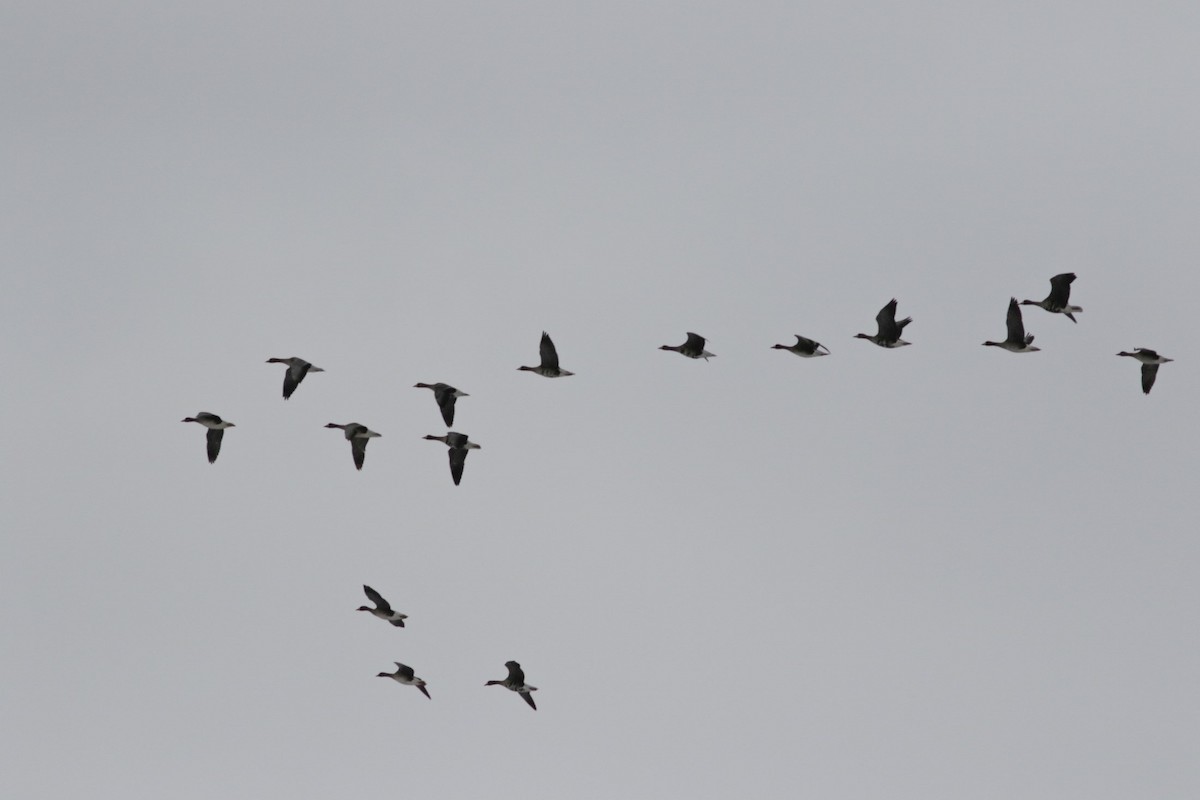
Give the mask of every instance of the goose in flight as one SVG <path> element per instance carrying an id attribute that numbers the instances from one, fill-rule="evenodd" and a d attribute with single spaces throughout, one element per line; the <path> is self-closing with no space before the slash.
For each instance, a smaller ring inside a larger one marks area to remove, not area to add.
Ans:
<path id="1" fill-rule="evenodd" d="M 1014 296 L 1010 301 L 1007 313 L 1007 337 L 1003 342 L 985 341 L 982 345 L 1000 347 L 1011 352 L 1018 353 L 1040 351 L 1039 347 L 1031 346 L 1035 336 L 1025 333 L 1021 309 Z"/>
<path id="2" fill-rule="evenodd" d="M 698 359 L 702 358 L 706 360 L 716 355 L 705 350 L 706 338 L 695 333 L 688 332 L 686 341 L 681 345 L 676 346 L 668 345 L 663 345 L 658 349 L 668 351 L 673 351 L 692 359 Z"/>
<path id="3" fill-rule="evenodd" d="M 1156 351 L 1145 348 L 1137 348 L 1132 352 L 1121 351 L 1116 355 L 1135 358 L 1142 364 L 1141 371 L 1143 392 L 1148 395 L 1155 382 L 1159 366 L 1174 360 L 1159 355 Z"/>
<path id="4" fill-rule="evenodd" d="M 456 486 L 460 484 L 467 454 L 470 449 L 481 449 L 480 445 L 469 440 L 467 435 L 449 431 L 445 436 L 427 435 L 422 438 L 427 440 L 440 441 L 448 446 L 449 462 L 453 481 Z"/>
<path id="5" fill-rule="evenodd" d="M 803 358 L 810 358 L 828 355 L 831 352 L 825 346 L 811 339 L 799 335 L 795 335 L 796 341 L 795 345 L 774 344 L 771 349 L 780 349 L 788 351 Z"/>
<path id="6" fill-rule="evenodd" d="M 904 328 L 914 320 L 910 317 L 897 322 L 895 318 L 897 306 L 897 300 L 893 299 L 880 310 L 876 317 L 878 332 L 874 335 L 859 333 L 854 337 L 865 339 L 885 348 L 891 349 L 912 344 L 900 338 Z"/>
<path id="7" fill-rule="evenodd" d="M 210 464 L 215 462 L 219 454 L 225 429 L 236 426 L 234 423 L 225 421 L 218 415 L 207 412 L 200 412 L 194 417 L 183 418 L 182 422 L 195 422 L 207 427 L 207 456 Z"/>
<path id="8" fill-rule="evenodd" d="M 575 374 L 559 367 L 559 360 L 555 345 L 547 333 L 543 331 L 540 343 L 540 364 L 534 367 L 528 366 L 519 366 L 518 371 L 530 371 L 544 377 L 553 378 L 568 376 Z"/>
<path id="9" fill-rule="evenodd" d="M 537 707 L 530 693 L 538 689 L 525 683 L 525 675 L 518 662 L 509 660 L 505 665 L 508 670 L 508 675 L 505 679 L 488 681 L 485 686 L 500 685 L 519 694 L 535 711 Z"/>
<path id="10" fill-rule="evenodd" d="M 391 678 L 401 684 L 416 686 L 426 697 L 432 699 L 426 687 L 426 681 L 415 676 L 414 669 L 399 662 L 394 662 L 397 668 L 396 673 L 388 673 L 384 672 L 378 673 L 377 677 L 386 677 Z"/>
<path id="11" fill-rule="evenodd" d="M 1049 312 L 1063 314 L 1073 322 L 1077 322 L 1073 314 L 1082 312 L 1082 308 L 1069 304 L 1071 285 L 1076 279 L 1075 273 L 1062 273 L 1050 278 L 1051 290 L 1047 297 L 1041 301 L 1023 300 L 1020 305 L 1032 305 L 1040 307 Z"/>
<path id="12" fill-rule="evenodd" d="M 393 610 L 387 600 L 378 592 L 368 585 L 364 585 L 363 590 L 369 600 L 375 604 L 374 608 L 367 606 L 361 606 L 356 610 L 369 612 L 374 616 L 384 620 L 397 627 L 405 627 L 404 621 L 408 615 Z"/>
<path id="13" fill-rule="evenodd" d="M 285 364 L 288 368 L 284 374 L 283 391 L 283 396 L 285 400 L 289 399 L 307 374 L 326 371 L 322 368 L 317 367 L 305 360 L 297 357 L 287 358 L 269 358 L 266 363 L 278 363 Z"/>
<path id="14" fill-rule="evenodd" d="M 469 395 L 448 384 L 440 382 L 433 384 L 418 382 L 413 388 L 425 388 L 433 390 L 435 401 L 439 407 L 447 427 L 453 426 L 456 398 L 469 396 Z"/>
<path id="15" fill-rule="evenodd" d="M 329 423 L 324 427 L 342 429 L 347 440 L 351 442 L 353 460 L 357 469 L 362 470 L 365 458 L 365 448 L 370 438 L 378 437 L 382 435 L 372 431 L 364 425 L 354 422 L 343 424 Z"/>

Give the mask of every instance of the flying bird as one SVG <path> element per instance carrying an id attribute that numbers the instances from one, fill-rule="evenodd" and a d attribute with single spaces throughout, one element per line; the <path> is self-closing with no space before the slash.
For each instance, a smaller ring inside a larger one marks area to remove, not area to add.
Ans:
<path id="1" fill-rule="evenodd" d="M 505 679 L 488 681 L 485 686 L 500 685 L 521 695 L 531 708 L 536 709 L 536 705 L 530 693 L 538 689 L 525 683 L 525 676 L 518 662 L 509 660 L 505 665 L 508 670 L 508 675 Z"/>
<path id="2" fill-rule="evenodd" d="M 397 627 L 405 627 L 404 621 L 408 615 L 393 610 L 387 600 L 378 592 L 369 586 L 364 585 L 363 590 L 369 600 L 375 604 L 374 608 L 365 605 L 359 607 L 357 611 L 366 611 L 379 618 L 388 622 Z"/>
<path id="3" fill-rule="evenodd" d="M 183 418 L 182 422 L 195 422 L 207 427 L 207 456 L 210 464 L 215 462 L 219 454 L 225 429 L 236 426 L 234 423 L 225 421 L 218 415 L 207 412 L 200 412 L 194 417 Z"/>
<path id="4" fill-rule="evenodd" d="M 892 349 L 911 344 L 912 343 L 900 339 L 904 328 L 913 321 L 911 317 L 906 318 L 898 322 L 895 319 L 897 300 L 893 299 L 884 306 L 876 316 L 878 331 L 874 336 L 861 333 L 856 334 L 854 338 L 860 338 L 868 340 L 884 348 Z"/>
<path id="5" fill-rule="evenodd" d="M 530 371 L 544 377 L 553 378 L 568 376 L 575 374 L 559 367 L 558 355 L 554 344 L 548 334 L 543 330 L 540 342 L 540 363 L 537 367 L 525 366 L 518 367 L 518 371 Z"/>
<path id="6" fill-rule="evenodd" d="M 394 662 L 397 668 L 396 673 L 388 673 L 384 672 L 378 673 L 377 677 L 386 677 L 391 678 L 401 684 L 416 686 L 426 697 L 432 699 L 426 687 L 426 681 L 415 676 L 413 668 L 397 662 Z"/>
<path id="7" fill-rule="evenodd" d="M 776 344 L 772 346 L 772 349 L 780 349 L 788 351 L 803 358 L 810 358 L 824 356 L 830 354 L 829 349 L 814 340 L 795 334 L 796 344 L 792 345 Z"/>
<path id="8" fill-rule="evenodd" d="M 1148 395 L 1155 382 L 1159 366 L 1174 360 L 1159 355 L 1156 351 L 1145 348 L 1135 348 L 1134 352 L 1118 352 L 1118 356 L 1132 357 L 1141 362 L 1142 387 L 1144 394 Z"/>
<path id="9" fill-rule="evenodd" d="M 448 384 L 440 382 L 434 384 L 420 383 L 415 384 L 413 388 L 425 388 L 433 390 L 435 401 L 439 407 L 447 428 L 453 425 L 455 410 L 455 403 L 458 397 L 465 397 L 469 395 Z"/>
<path id="10" fill-rule="evenodd" d="M 453 481 L 456 486 L 460 484 L 467 454 L 470 449 L 481 449 L 481 445 L 468 441 L 468 435 L 449 431 L 445 436 L 427 435 L 422 438 L 427 440 L 440 441 L 448 446 L 449 462 Z"/>
<path id="11" fill-rule="evenodd" d="M 1021 309 L 1014 296 L 1010 301 L 1007 312 L 1007 337 L 1003 342 L 985 341 L 982 345 L 1000 347 L 1011 352 L 1018 353 L 1040 351 L 1039 347 L 1031 346 L 1035 336 L 1025 333 Z"/>
<path id="12" fill-rule="evenodd" d="M 1032 305 L 1040 307 L 1049 312 L 1063 314 L 1073 322 L 1077 322 L 1074 316 L 1075 313 L 1081 313 L 1083 308 L 1069 304 L 1071 285 L 1076 279 L 1075 273 L 1062 273 L 1050 278 L 1051 290 L 1047 297 L 1041 301 L 1023 300 L 1020 305 Z"/>
<path id="13" fill-rule="evenodd" d="M 371 431 L 364 425 L 354 422 L 343 424 L 329 423 L 323 427 L 342 429 L 347 440 L 351 442 L 353 460 L 357 469 L 362 470 L 365 458 L 365 448 L 370 438 L 378 437 L 382 434 Z"/>
<path id="14" fill-rule="evenodd" d="M 676 346 L 668 345 L 663 345 L 659 347 L 660 350 L 673 351 L 692 359 L 698 359 L 702 358 L 707 361 L 710 358 L 716 355 L 705 350 L 706 338 L 695 333 L 688 332 L 686 340 L 684 344 Z"/>
<path id="15" fill-rule="evenodd" d="M 289 399 L 307 374 L 326 371 L 322 368 L 317 367 L 305 360 L 297 357 L 287 358 L 269 358 L 266 363 L 279 363 L 287 365 L 287 369 L 284 375 L 283 390 L 283 396 L 285 400 Z"/>

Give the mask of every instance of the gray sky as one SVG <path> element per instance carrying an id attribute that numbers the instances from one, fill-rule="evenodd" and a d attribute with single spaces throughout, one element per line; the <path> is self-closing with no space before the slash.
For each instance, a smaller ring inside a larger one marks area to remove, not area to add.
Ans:
<path id="1" fill-rule="evenodd" d="M 531 3 L 185 4 L 10 3 L 0 11 L 3 272 L 4 458 L 0 460 L 1 794 L 13 797 L 475 797 L 1184 798 L 1200 793 L 1196 395 L 1200 386 L 1190 327 L 1200 286 L 1200 10 L 1192 3 Z M 1024 317 L 1043 352 L 1018 356 L 979 346 L 1002 337 L 1008 297 L 1041 299 L 1059 271 L 1075 271 L 1079 325 L 1031 307 Z M 464 390 L 455 427 L 483 445 L 452 486 L 436 406 L 413 382 L 448 381 Z M 914 346 L 888 352 L 852 338 L 894 296 Z M 203 429 L 178 421 L 203 409 L 235 421 L 217 464 L 205 463 Z M 551 382 L 525 373 L 545 329 L 575 377 Z M 402 631 L 354 611 L 369 582 L 411 617 Z M 1113 355 L 1140 345 L 1176 358 L 1143 397 L 1136 363 Z M 340 432 L 321 426 L 355 419 L 380 432 L 358 474 Z M 325 368 L 282 402 L 282 369 L 263 361 L 298 354 Z M 510 658 L 523 663 L 540 710 L 493 686 Z M 827 344 L 833 356 L 807 362 L 769 348 L 799 332 Z M 398 659 L 428 680 L 433 699 L 373 676 Z M 692 330 L 709 337 L 709 364 L 655 350 Z"/>

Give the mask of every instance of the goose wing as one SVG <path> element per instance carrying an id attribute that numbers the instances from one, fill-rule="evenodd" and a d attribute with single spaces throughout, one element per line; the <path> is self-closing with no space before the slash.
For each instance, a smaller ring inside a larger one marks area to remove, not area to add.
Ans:
<path id="1" fill-rule="evenodd" d="M 206 435 L 207 443 L 207 455 L 209 463 L 215 463 L 219 454 L 224 433 L 224 429 L 214 428 L 209 428 Z"/>
<path id="2" fill-rule="evenodd" d="M 505 682 L 514 686 L 523 686 L 525 683 L 525 675 L 518 662 L 510 661 L 505 664 L 508 670 L 508 676 Z"/>
<path id="3" fill-rule="evenodd" d="M 412 681 L 415 675 L 414 669 L 408 666 L 398 662 L 394 662 L 397 668 L 397 675 L 407 681 Z"/>
<path id="4" fill-rule="evenodd" d="M 537 709 L 535 702 L 530 692 L 519 692 L 520 695 L 532 709 L 536 711 Z"/>
<path id="5" fill-rule="evenodd" d="M 687 332 L 687 340 L 683 346 L 686 350 L 698 353 L 703 352 L 706 344 L 706 338 L 692 332 Z"/>
<path id="6" fill-rule="evenodd" d="M 468 451 L 467 448 L 451 446 L 448 450 L 450 470 L 454 484 L 459 485 L 461 480 Z"/>
<path id="7" fill-rule="evenodd" d="M 1011 298 L 1007 313 L 1007 341 L 1020 344 L 1025 342 L 1025 332 L 1022 314 L 1017 299 Z"/>
<path id="8" fill-rule="evenodd" d="M 1071 284 L 1076 278 L 1075 273 L 1062 273 L 1050 278 L 1051 290 L 1047 298 L 1047 302 L 1053 307 L 1057 308 L 1061 308 L 1067 305 L 1069 301 Z"/>
<path id="9" fill-rule="evenodd" d="M 897 308 L 897 299 L 893 299 L 880 310 L 876 317 L 879 338 L 886 340 L 891 340 L 899 338 L 901 331 L 895 320 L 895 316 Z"/>
<path id="10" fill-rule="evenodd" d="M 1143 364 L 1141 368 L 1142 384 L 1143 392 L 1148 395 L 1155 382 L 1160 364 Z"/>
<path id="11" fill-rule="evenodd" d="M 311 363 L 301 359 L 295 359 L 285 372 L 283 387 L 283 398 L 288 400 L 313 365 Z"/>
<path id="12" fill-rule="evenodd" d="M 558 369 L 559 365 L 558 355 L 554 344 L 548 334 L 543 331 L 540 343 L 540 352 L 541 366 L 545 368 Z"/>
<path id="13" fill-rule="evenodd" d="M 456 395 L 457 390 L 453 387 L 443 383 L 438 383 L 434 389 L 434 396 L 446 424 L 448 428 L 453 425 L 455 409 Z"/>
<path id="14" fill-rule="evenodd" d="M 289 368 L 285 373 L 283 384 L 283 397 L 286 401 L 294 392 L 299 383 L 299 379 L 294 377 L 292 369 Z"/>
<path id="15" fill-rule="evenodd" d="M 816 341 L 796 334 L 797 343 L 796 347 L 799 347 L 805 351 L 814 354 L 816 354 L 823 349 L 826 354 L 830 352 L 828 348 Z"/>
<path id="16" fill-rule="evenodd" d="M 387 613 L 392 613 L 392 608 L 386 599 L 378 592 L 368 585 L 363 585 L 364 592 L 370 601 L 374 603 L 380 611 Z"/>
<path id="17" fill-rule="evenodd" d="M 365 449 L 369 438 L 356 436 L 350 439 L 352 454 L 355 465 L 358 470 L 362 470 L 365 460 Z"/>

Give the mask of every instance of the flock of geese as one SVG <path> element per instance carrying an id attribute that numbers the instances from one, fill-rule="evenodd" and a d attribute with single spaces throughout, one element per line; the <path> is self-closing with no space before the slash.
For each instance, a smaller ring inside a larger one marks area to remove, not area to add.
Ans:
<path id="1" fill-rule="evenodd" d="M 1082 308 L 1070 303 L 1071 284 L 1077 279 L 1075 273 L 1062 273 L 1050 278 L 1051 290 L 1047 297 L 1040 301 L 1010 299 L 1007 311 L 1007 337 L 1002 341 L 984 341 L 983 346 L 998 347 L 1013 353 L 1026 353 L 1040 351 L 1033 343 L 1034 336 L 1025 332 L 1021 306 L 1032 305 L 1051 313 L 1062 314 L 1074 323 Z M 893 349 L 911 344 L 901 338 L 904 330 L 913 320 L 909 317 L 896 321 L 897 299 L 892 299 L 876 315 L 877 330 L 875 334 L 857 333 L 855 338 L 865 339 L 885 349 Z M 449 431 L 444 436 L 426 435 L 423 439 L 441 442 L 447 446 L 451 476 L 455 485 L 460 485 L 468 451 L 481 448 L 465 434 Z M 364 467 L 367 442 L 381 435 L 358 422 L 331 423 L 325 428 L 340 429 L 349 443 L 356 470 Z M 325 371 L 300 357 L 270 358 L 267 363 L 284 364 L 283 399 L 288 400 L 308 375 Z M 217 460 L 225 430 L 236 425 L 211 412 L 201 412 L 181 421 L 198 423 L 207 429 L 207 457 L 211 464 Z M 517 367 L 547 378 L 567 377 L 575 374 L 560 367 L 557 350 L 549 335 L 543 331 L 540 341 L 538 365 Z M 1121 351 L 1117 356 L 1133 358 L 1140 362 L 1143 393 L 1149 394 L 1160 366 L 1173 360 L 1147 348 L 1136 348 L 1131 352 Z M 416 383 L 414 388 L 430 389 L 447 428 L 453 427 L 456 401 L 467 394 L 448 384 Z M 520 663 L 511 660 L 505 663 L 509 673 L 504 679 L 488 681 L 485 685 L 499 685 L 519 694 L 532 709 L 537 709 L 531 694 L 537 688 L 527 684 Z M 395 611 L 377 591 L 364 584 L 364 593 L 374 605 L 358 607 L 397 627 L 404 627 L 406 615 Z M 706 338 L 690 331 L 681 345 L 663 345 L 658 349 L 675 352 L 692 359 L 710 359 L 716 355 L 706 350 Z M 774 344 L 772 349 L 782 349 L 804 358 L 827 356 L 831 351 L 816 341 L 797 334 L 795 345 Z M 377 677 L 389 677 L 401 684 L 415 686 L 428 698 L 427 682 L 416 676 L 411 667 L 395 661 L 396 672 L 379 672 Z"/>
<path id="2" fill-rule="evenodd" d="M 536 705 L 531 695 L 537 688 L 526 683 L 524 674 L 518 662 L 511 660 L 505 663 L 509 673 L 504 679 L 486 681 L 485 686 L 500 685 L 519 694 L 532 709 L 536 710 Z M 363 590 L 368 598 L 376 607 L 361 606 L 356 610 L 368 612 L 396 627 L 404 627 L 407 615 L 394 610 L 385 598 L 370 586 L 364 585 Z M 395 673 L 379 672 L 376 677 L 388 677 L 403 685 L 416 686 L 426 697 L 431 699 L 425 680 L 416 676 L 413 668 L 399 662 L 393 662 L 396 667 Z"/>

